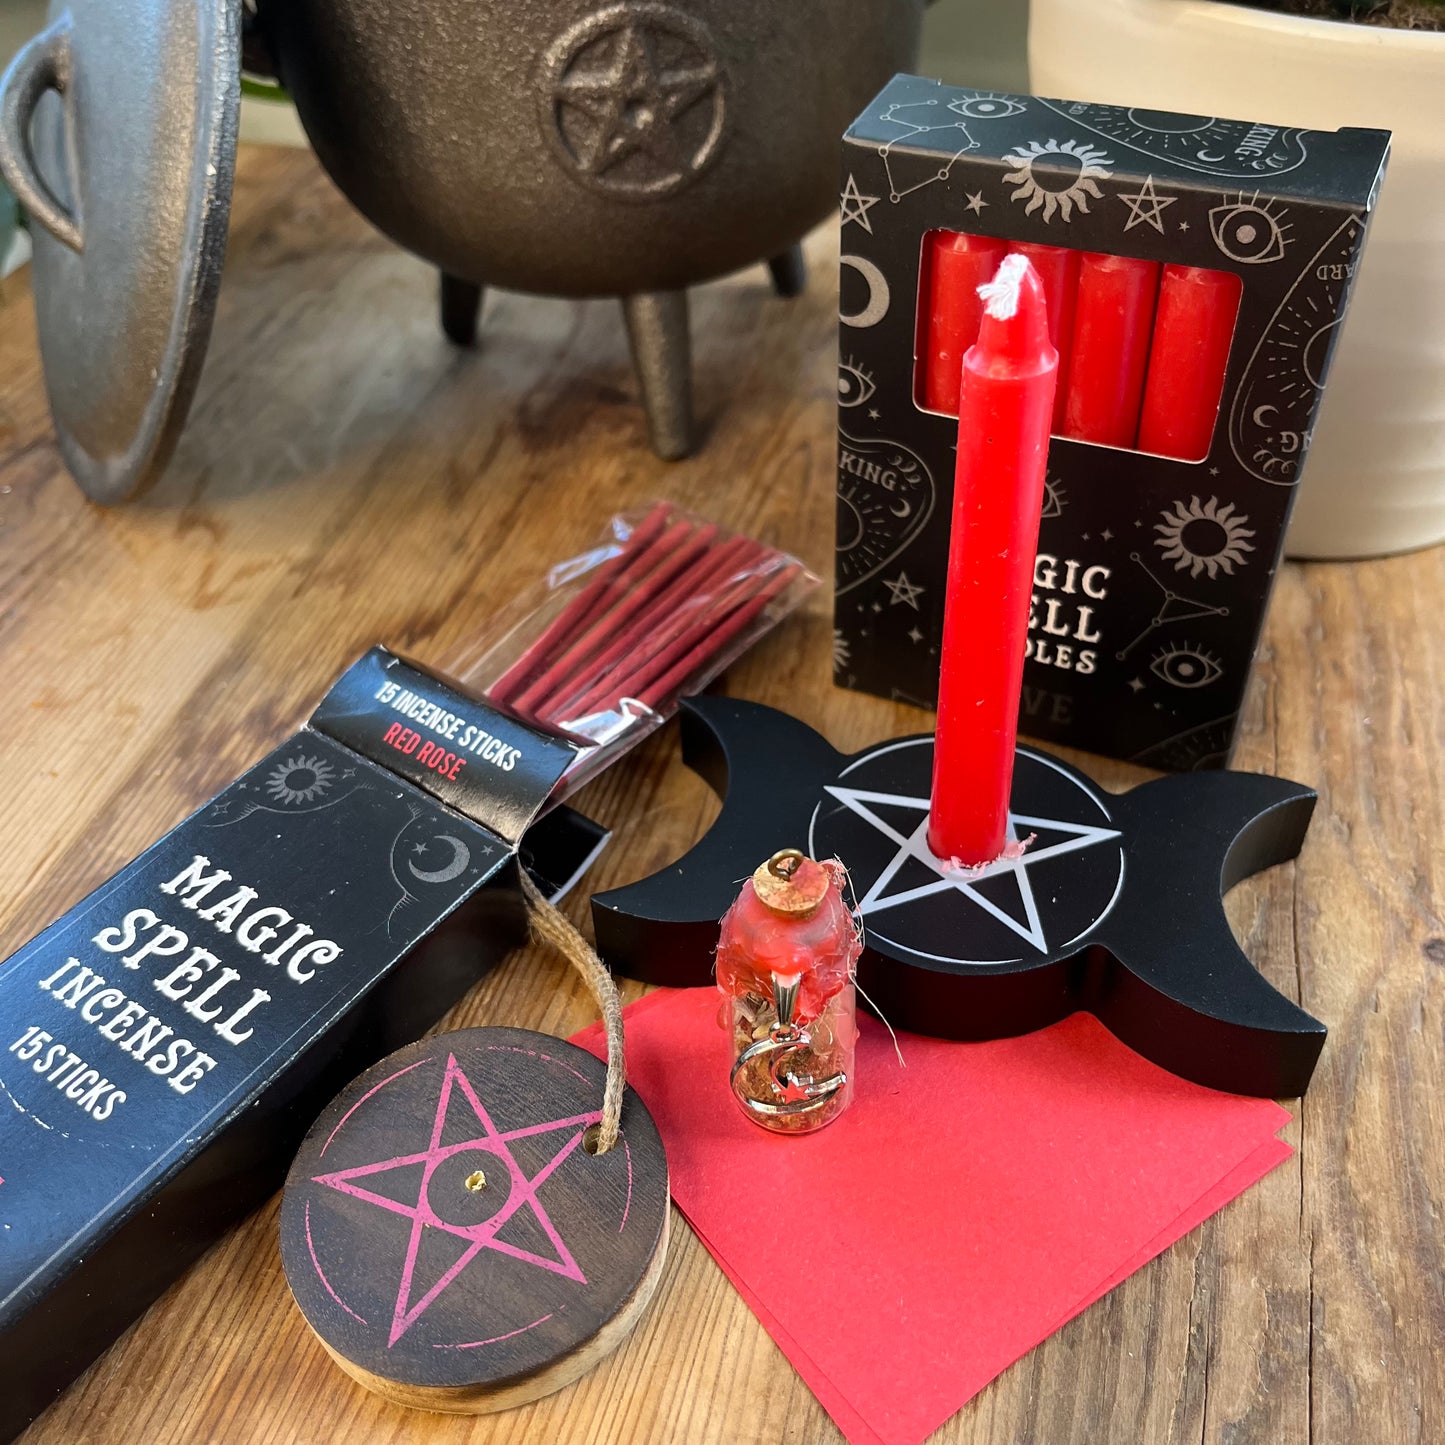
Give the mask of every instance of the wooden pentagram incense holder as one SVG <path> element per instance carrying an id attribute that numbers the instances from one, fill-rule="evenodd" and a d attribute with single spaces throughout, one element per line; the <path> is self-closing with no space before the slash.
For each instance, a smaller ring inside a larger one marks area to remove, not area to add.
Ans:
<path id="1" fill-rule="evenodd" d="M 645 880 L 592 898 L 599 953 L 618 972 L 671 987 L 709 984 L 719 919 L 758 857 L 787 841 L 818 857 L 838 856 L 849 869 L 867 939 L 857 976 L 867 1000 L 896 1027 L 946 1039 L 975 1040 L 1018 1035 L 1086 1009 L 1144 1057 L 1199 1084 L 1245 1094 L 1288 1098 L 1304 1093 L 1327 1030 L 1266 982 L 1238 947 L 1222 907 L 1222 895 L 1239 880 L 1298 855 L 1317 796 L 1305 786 L 1265 775 L 1239 772 L 1191 773 L 1154 780 L 1121 795 L 1105 794 L 1077 770 L 1033 748 L 1018 748 L 1010 803 L 1010 852 L 993 866 L 967 872 L 938 861 L 926 844 L 934 739 L 929 735 L 891 740 L 846 757 L 806 724 L 780 711 L 745 701 L 708 697 L 683 708 L 684 758 L 724 799 L 712 829 L 682 859 Z"/>
<path id="2" fill-rule="evenodd" d="M 279 1186 L 298 1142 L 335 1089 L 379 1057 L 420 1035 L 526 933 L 519 864 L 552 896 L 566 889 L 605 841 L 605 832 L 564 808 L 537 820 L 578 749 L 462 694 L 379 648 L 344 673 L 303 728 L 13 956 L 0 972 L 0 1175 L 0 1439 L 17 1433 L 209 1245 Z"/>
<path id="3" fill-rule="evenodd" d="M 591 1054 L 564 1041 L 526 1030 L 489 1027 L 439 1035 L 397 1052 L 348 1085 L 322 1114 L 304 1141 L 288 1177 L 281 1217 L 281 1247 L 288 1281 L 304 1316 L 334 1359 L 353 1378 L 395 1404 L 449 1413 L 480 1413 L 528 1403 L 575 1380 L 621 1342 L 643 1314 L 661 1276 L 668 1236 L 668 1173 L 660 1134 L 641 1100 L 629 1089 L 622 1094 L 617 1141 L 602 1149 L 605 1066 Z"/>

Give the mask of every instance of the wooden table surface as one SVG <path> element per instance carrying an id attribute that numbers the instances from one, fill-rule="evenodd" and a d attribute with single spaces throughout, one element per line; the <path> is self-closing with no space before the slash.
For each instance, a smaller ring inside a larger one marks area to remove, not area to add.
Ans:
<path id="1" fill-rule="evenodd" d="M 436 329 L 433 276 L 355 216 L 304 153 L 243 151 L 219 318 L 199 398 L 170 474 L 151 496 L 115 511 L 88 506 L 64 471 L 50 433 L 25 273 L 0 284 L 0 662 L 8 698 L 0 840 L 0 956 L 7 955 L 292 730 L 338 670 L 378 640 L 439 666 L 456 662 L 499 606 L 545 562 L 581 550 L 612 511 L 663 494 L 797 550 L 826 576 L 831 566 L 836 248 L 827 227 L 809 242 L 815 285 L 800 302 L 773 299 L 761 267 L 695 296 L 696 385 L 706 442 L 691 461 L 667 466 L 650 456 L 616 307 L 491 296 L 480 352 L 453 351 Z M 1313 1087 L 1285 1133 L 1298 1155 L 1007 1371 L 933 1437 L 957 1445 L 997 1442 L 1426 1442 L 1444 1439 L 1445 923 L 1441 910 L 1445 548 L 1398 559 L 1284 568 L 1248 699 L 1237 764 L 1309 782 L 1323 797 L 1302 856 L 1233 894 L 1230 915 L 1261 971 L 1332 1029 Z M 279 1264 L 274 1200 L 177 1283 L 29 1432 L 27 1442 L 531 1441 L 683 1445 L 837 1441 L 837 1430 L 680 1219 L 657 1300 L 632 1340 L 577 1385 L 525 1409 L 477 1420 L 406 1413 L 369 1395 L 335 1370 L 292 1306 Z M 579 805 L 616 829 L 615 841 L 568 909 L 581 922 L 588 892 L 646 874 L 681 852 L 715 814 L 715 800 L 679 762 L 672 728 L 586 790 Z M 833 689 L 826 593 L 729 675 L 731 692 L 790 707 L 846 749 L 930 724 L 921 712 Z M 592 1005 L 563 962 L 534 948 L 513 956 L 446 1018 L 445 1027 L 508 1023 L 566 1035 L 589 1021 Z M 1087 759 L 1088 768 L 1113 789 L 1141 779 L 1140 770 Z"/>

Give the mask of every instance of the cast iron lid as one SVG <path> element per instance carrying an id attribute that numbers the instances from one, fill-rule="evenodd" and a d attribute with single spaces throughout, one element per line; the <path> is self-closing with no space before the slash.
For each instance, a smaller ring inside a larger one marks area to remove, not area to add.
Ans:
<path id="1" fill-rule="evenodd" d="M 100 503 L 115 503 L 134 496 L 156 480 L 174 447 L 195 391 L 214 315 L 229 216 L 239 115 L 241 0 L 51 0 L 48 27 L 21 51 L 0 84 L 0 171 L 28 214 L 34 239 L 33 286 L 45 379 L 61 452 L 86 494 Z"/>

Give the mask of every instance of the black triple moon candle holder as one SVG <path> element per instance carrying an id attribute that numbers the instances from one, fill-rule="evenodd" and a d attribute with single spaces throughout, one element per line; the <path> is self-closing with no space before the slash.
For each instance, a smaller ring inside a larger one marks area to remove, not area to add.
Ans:
<path id="1" fill-rule="evenodd" d="M 814 730 L 783 712 L 750 702 L 709 696 L 683 704 L 683 758 L 724 800 L 717 822 L 682 859 L 651 877 L 592 898 L 599 951 L 615 970 L 651 983 L 693 987 L 711 982 L 719 920 L 760 858 L 783 846 L 800 846 L 816 857 L 839 856 L 848 868 L 867 937 L 857 976 L 867 1001 L 895 1027 L 937 1037 L 977 1041 L 1026 1033 L 1087 1009 L 1128 1046 L 1177 1075 L 1219 1089 L 1267 1097 L 1298 1097 L 1307 1086 L 1327 1034 L 1324 1026 L 1274 989 L 1254 968 L 1233 937 L 1221 900 L 1235 883 L 1299 853 L 1317 795 L 1302 785 L 1263 774 L 1217 771 L 1167 776 L 1120 795 L 1105 794 L 1079 771 L 1031 747 L 1017 749 L 1009 837 L 1027 845 L 982 870 L 955 870 L 933 857 L 926 839 L 933 756 L 932 734 L 890 740 L 847 757 Z"/>

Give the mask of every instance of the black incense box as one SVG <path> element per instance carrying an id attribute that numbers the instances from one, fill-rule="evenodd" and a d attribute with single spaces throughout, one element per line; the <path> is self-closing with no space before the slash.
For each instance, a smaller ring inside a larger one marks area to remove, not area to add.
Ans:
<path id="1" fill-rule="evenodd" d="M 1388 132 L 1354 129 L 1327 132 L 947 87 L 920 77 L 896 76 L 845 134 L 841 173 L 841 296 L 835 676 L 839 684 L 932 708 L 937 699 L 957 417 L 930 405 L 919 378 L 929 317 L 929 236 L 940 231 L 1223 273 L 1239 300 L 1208 450 L 1187 459 L 1056 435 L 1051 444 L 1021 708 L 1023 733 L 1168 770 L 1224 766 L 1232 749 L 1239 712 L 1319 402 L 1388 153 Z"/>
<path id="2" fill-rule="evenodd" d="M 0 970 L 0 1349 L 0 1438 L 15 1435 L 217 1237 L 280 1186 L 292 1154 L 320 1109 L 347 1079 L 426 1029 L 526 933 L 518 859 L 554 897 L 579 874 L 606 839 L 600 829 L 564 807 L 537 821 L 576 749 L 469 698 L 379 648 L 344 673 L 303 728 L 13 956 Z"/>

